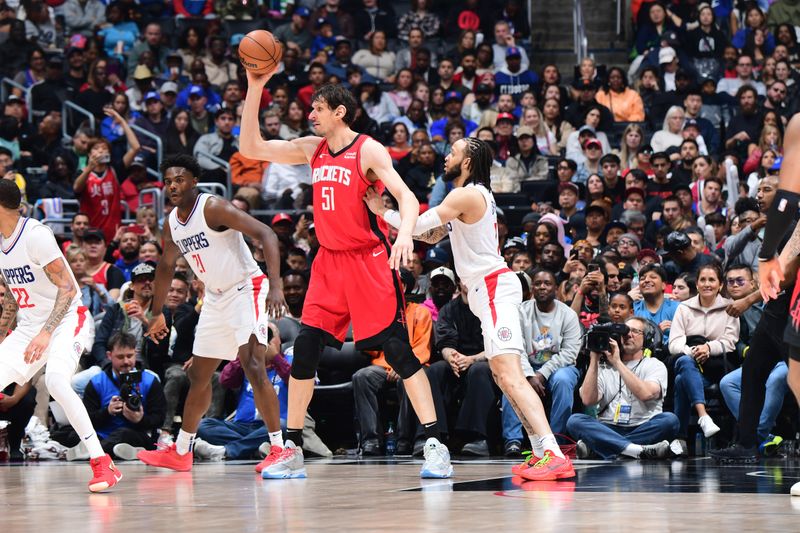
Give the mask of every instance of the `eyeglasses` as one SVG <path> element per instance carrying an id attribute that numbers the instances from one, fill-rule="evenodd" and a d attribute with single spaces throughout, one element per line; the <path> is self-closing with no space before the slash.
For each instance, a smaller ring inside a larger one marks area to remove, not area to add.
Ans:
<path id="1" fill-rule="evenodd" d="M 751 67 L 752 65 L 753 64 L 748 62 L 744 63 L 739 62 L 737 65 L 738 66 L 747 67 Z"/>
<path id="2" fill-rule="evenodd" d="M 636 246 L 635 242 L 629 239 L 622 239 L 618 241 L 618 245 L 621 246 Z"/>
<path id="3" fill-rule="evenodd" d="M 737 277 L 739 278 L 728 278 L 727 277 L 726 282 L 728 286 L 739 286 L 739 287 L 743 286 L 749 281 L 742 277 Z"/>
<path id="4" fill-rule="evenodd" d="M 638 335 L 643 335 L 644 333 L 644 331 L 643 330 L 631 327 L 629 327 L 629 334 Z"/>
<path id="5" fill-rule="evenodd" d="M 557 168 L 557 170 L 570 170 L 570 167 L 566 165 L 559 165 Z"/>

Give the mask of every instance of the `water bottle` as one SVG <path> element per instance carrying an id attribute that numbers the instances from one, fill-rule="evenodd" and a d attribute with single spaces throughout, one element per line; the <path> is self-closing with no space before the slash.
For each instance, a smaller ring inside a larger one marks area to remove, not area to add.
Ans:
<path id="1" fill-rule="evenodd" d="M 385 436 L 386 454 L 388 456 L 394 456 L 396 453 L 396 447 L 397 445 L 395 436 L 394 425 L 392 422 L 390 422 Z"/>
<path id="2" fill-rule="evenodd" d="M 695 437 L 695 456 L 706 456 L 706 445 L 705 438 L 701 430 L 697 430 Z"/>

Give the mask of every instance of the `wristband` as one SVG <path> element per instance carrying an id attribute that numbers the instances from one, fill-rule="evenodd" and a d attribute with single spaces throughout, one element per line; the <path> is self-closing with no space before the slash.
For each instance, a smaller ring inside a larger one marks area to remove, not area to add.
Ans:
<path id="1" fill-rule="evenodd" d="M 786 234 L 797 214 L 798 208 L 800 205 L 800 194 L 782 189 L 779 189 L 774 198 L 768 214 L 764 237 L 759 253 L 758 257 L 760 261 L 769 261 L 775 257 L 778 247 Z"/>
<path id="2" fill-rule="evenodd" d="M 389 209 L 383 213 L 383 218 L 387 224 L 395 228 L 399 228 L 401 224 L 401 219 L 400 214 L 397 210 Z"/>

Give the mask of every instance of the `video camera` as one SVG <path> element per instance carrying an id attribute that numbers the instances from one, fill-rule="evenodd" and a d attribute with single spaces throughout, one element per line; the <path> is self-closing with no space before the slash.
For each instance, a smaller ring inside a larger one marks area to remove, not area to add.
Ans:
<path id="1" fill-rule="evenodd" d="M 142 398 L 137 386 L 142 380 L 142 373 L 137 370 L 119 374 L 120 389 L 120 399 L 125 402 L 126 406 L 131 410 L 136 411 L 140 410 L 142 405 Z"/>
<path id="2" fill-rule="evenodd" d="M 622 338 L 630 332 L 628 325 L 608 322 L 600 324 L 595 324 L 587 331 L 587 340 L 586 345 L 589 351 L 601 353 L 611 350 L 610 340 L 614 339 L 621 348 L 622 344 Z"/>

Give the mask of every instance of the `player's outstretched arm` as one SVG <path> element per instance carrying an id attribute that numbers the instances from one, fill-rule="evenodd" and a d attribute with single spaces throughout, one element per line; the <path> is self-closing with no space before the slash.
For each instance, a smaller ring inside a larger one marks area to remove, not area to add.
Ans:
<path id="1" fill-rule="evenodd" d="M 13 295 L 11 290 L 6 283 L 4 277 L 0 273 L 0 285 L 4 293 L 2 300 L 2 308 L 0 318 L 0 342 L 5 338 L 15 319 L 18 311 L 18 305 Z"/>
<path id="2" fill-rule="evenodd" d="M 171 236 L 171 229 L 168 220 L 165 220 L 163 226 L 164 249 L 162 257 L 156 267 L 151 308 L 152 318 L 146 335 L 156 344 L 169 333 L 163 313 L 163 308 L 171 282 L 177 260 L 180 255 L 180 251 Z"/>
<path id="3" fill-rule="evenodd" d="M 262 139 L 258 122 L 260 101 L 264 86 L 272 75 L 256 75 L 247 71 L 248 88 L 243 109 L 239 142 L 239 150 L 242 155 L 250 159 L 267 161 L 285 164 L 301 164 L 308 163 L 322 138 L 310 136 L 296 139 L 291 141 L 277 140 L 266 141 Z"/>
<path id="4" fill-rule="evenodd" d="M 781 165 L 779 189 L 770 207 L 764 238 L 759 255 L 759 267 L 760 289 L 765 302 L 775 298 L 780 290 L 780 284 L 784 279 L 784 271 L 790 259 L 800 253 L 800 239 L 796 232 L 785 247 L 780 260 L 774 256 L 780 242 L 797 214 L 800 203 L 800 136 L 800 115 L 795 115 L 787 126 L 784 141 L 784 158 Z"/>
<path id="5" fill-rule="evenodd" d="M 267 311 L 272 317 L 277 318 L 281 317 L 287 308 L 284 298 L 282 280 L 280 272 L 280 260 L 278 239 L 273 230 L 268 226 L 233 206 L 230 202 L 215 197 L 207 202 L 205 208 L 205 216 L 208 223 L 212 228 L 227 227 L 238 231 L 254 240 L 262 242 L 270 288 L 267 294 Z"/>

